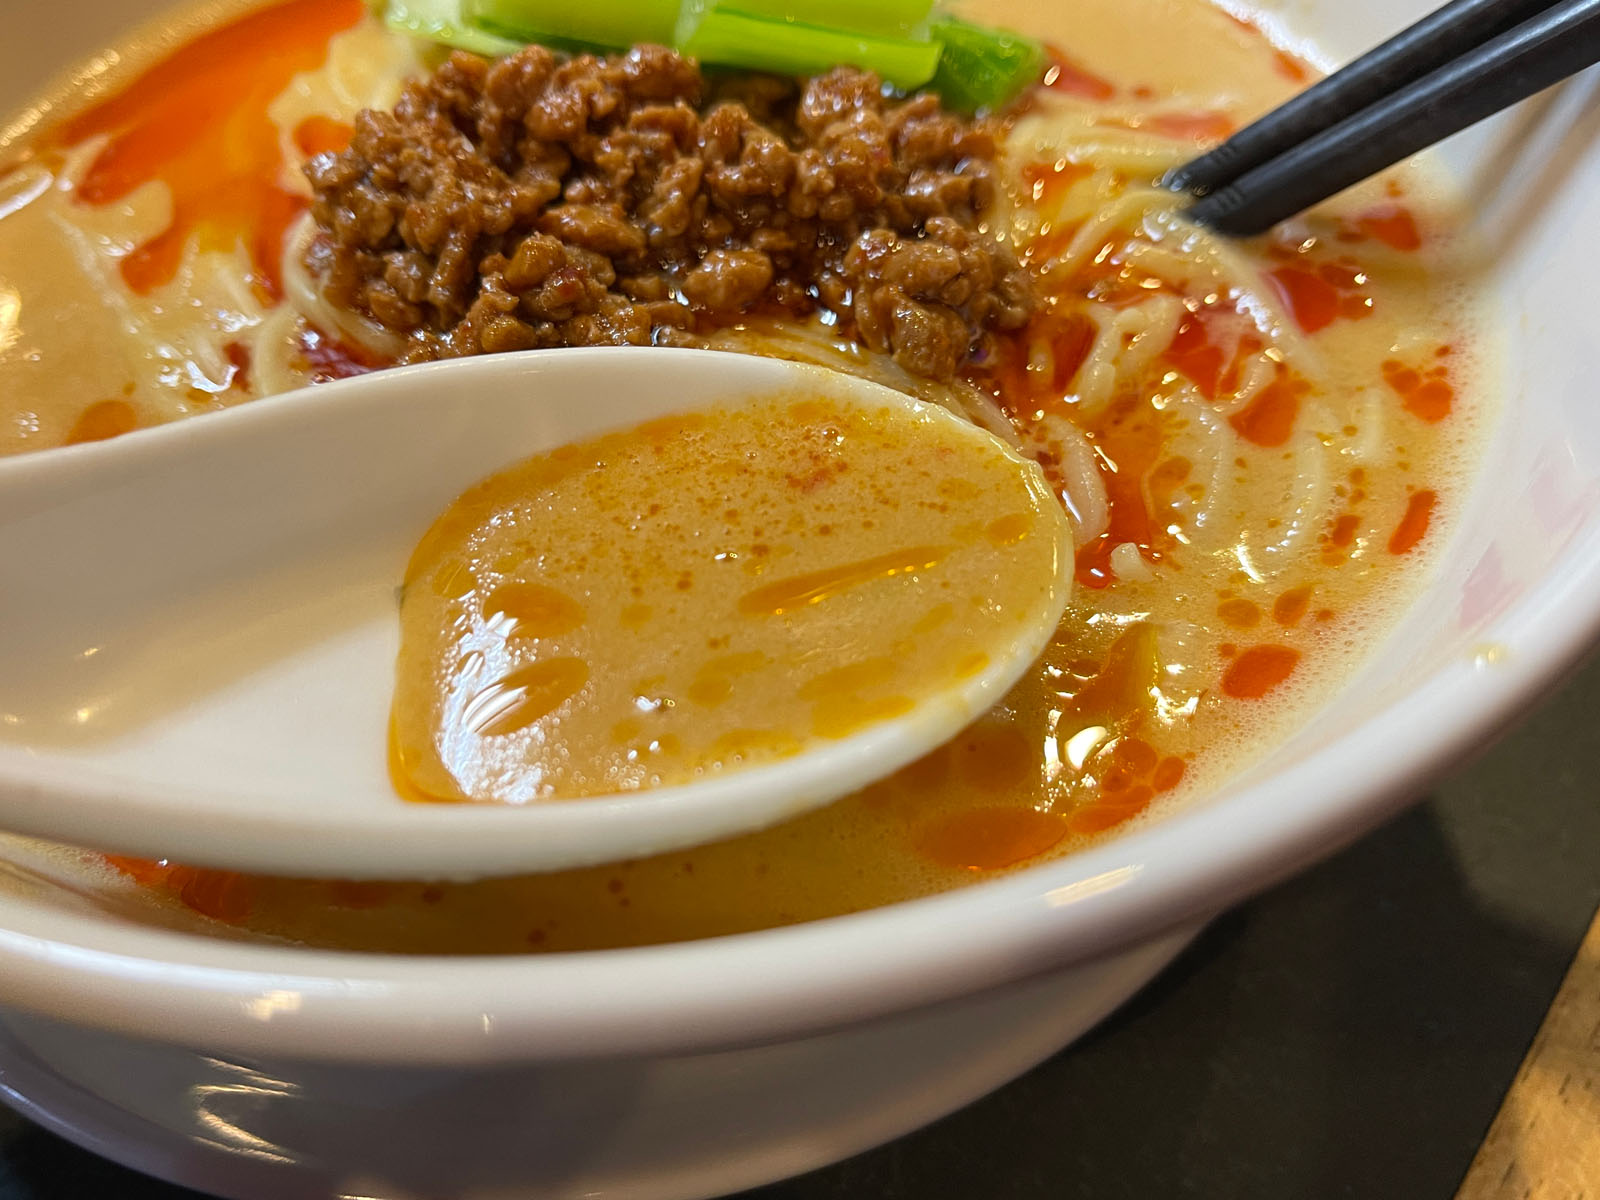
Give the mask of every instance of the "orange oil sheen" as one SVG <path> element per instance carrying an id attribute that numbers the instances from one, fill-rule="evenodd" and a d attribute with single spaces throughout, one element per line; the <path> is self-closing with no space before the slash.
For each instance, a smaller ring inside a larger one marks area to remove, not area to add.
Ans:
<path id="1" fill-rule="evenodd" d="M 526 802 L 649 788 L 770 761 L 903 715 L 918 702 L 979 673 L 1061 584 L 1058 564 L 1071 540 L 1064 514 L 1038 474 L 994 441 L 938 412 L 812 399 L 754 400 L 745 407 L 660 420 L 524 462 L 469 490 L 436 520 L 408 567 L 392 724 L 392 762 L 402 794 L 433 799 Z"/>
<path id="2" fill-rule="evenodd" d="M 205 247 L 224 248 L 241 241 L 251 250 L 258 288 L 270 300 L 282 294 L 278 263 L 286 227 L 305 207 L 303 196 L 285 187 L 283 155 L 267 107 L 297 73 L 317 67 L 326 55 L 328 38 L 362 18 L 361 0 L 287 0 L 250 13 L 188 42 L 111 96 L 78 113 L 53 130 L 48 142 L 67 147 L 101 135 L 107 139 L 78 186 L 77 199 L 92 206 L 115 202 L 146 183 L 161 181 L 172 191 L 173 220 L 166 230 L 124 257 L 121 275 L 132 290 L 142 294 L 171 280 L 192 236 Z M 320 128 L 309 132 L 320 145 L 329 135 Z"/>

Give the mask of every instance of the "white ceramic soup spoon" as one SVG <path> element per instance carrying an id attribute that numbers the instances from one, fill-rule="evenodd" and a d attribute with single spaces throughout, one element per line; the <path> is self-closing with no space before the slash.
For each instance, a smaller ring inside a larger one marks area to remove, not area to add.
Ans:
<path id="1" fill-rule="evenodd" d="M 762 827 L 831 801 L 920 757 L 994 704 L 1048 643 L 1070 595 L 1071 545 L 1055 531 L 1051 568 L 978 671 L 918 697 L 911 710 L 779 760 L 689 782 L 597 797 L 516 805 L 406 803 L 395 793 L 384 754 L 399 637 L 395 595 L 410 553 L 431 521 L 468 486 L 526 456 L 668 415 L 732 406 L 796 389 L 859 405 L 923 407 L 897 392 L 815 367 L 737 355 L 648 349 L 590 349 L 497 356 L 414 367 L 336 382 L 104 442 L 0 462 L 0 827 L 97 849 L 263 873 L 356 878 L 465 878 L 579 866 L 679 848 Z M 993 440 L 958 418 L 929 407 L 930 418 L 959 425 L 965 438 Z"/>

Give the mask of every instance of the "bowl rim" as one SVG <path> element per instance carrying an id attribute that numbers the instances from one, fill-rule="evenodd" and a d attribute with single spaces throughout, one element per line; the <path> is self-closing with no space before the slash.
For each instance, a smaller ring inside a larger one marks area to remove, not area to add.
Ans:
<path id="1" fill-rule="evenodd" d="M 532 956 L 399 956 L 248 944 L 44 908 L 19 897 L 0 896 L 0 1003 L 132 1035 L 215 1050 L 367 1063 L 465 1064 L 709 1050 L 803 1035 L 950 999 L 1090 959 L 1211 915 L 1339 849 L 1405 805 L 1431 776 L 1478 748 L 1575 663 L 1600 633 L 1600 527 L 1599 523 L 1576 533 L 1560 553 L 1571 566 L 1500 615 L 1484 634 L 1503 654 L 1448 660 L 1413 689 L 1282 771 L 1080 852 L 1011 876 L 904 903 L 784 928 L 659 946 Z"/>

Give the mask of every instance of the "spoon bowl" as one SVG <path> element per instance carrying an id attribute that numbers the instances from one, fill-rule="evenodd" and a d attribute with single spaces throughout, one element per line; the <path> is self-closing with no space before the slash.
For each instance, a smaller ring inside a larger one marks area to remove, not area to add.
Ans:
<path id="1" fill-rule="evenodd" d="M 341 381 L 105 442 L 0 462 L 0 591 L 8 618 L 0 628 L 0 827 L 98 849 L 262 873 L 353 878 L 462 878 L 567 868 L 661 852 L 753 830 L 831 801 L 920 757 L 993 705 L 1038 655 L 1058 623 L 1070 591 L 1071 545 L 1061 545 L 1054 574 L 982 670 L 919 699 L 910 711 L 782 760 L 696 781 L 613 795 L 515 805 L 405 803 L 393 789 L 384 755 L 398 637 L 395 593 L 411 549 L 437 513 L 466 487 L 524 457 L 653 419 L 801 391 L 848 403 L 910 406 L 990 440 L 958 418 L 880 386 L 808 365 L 711 352 L 607 348 L 506 355 L 412 367 Z"/>

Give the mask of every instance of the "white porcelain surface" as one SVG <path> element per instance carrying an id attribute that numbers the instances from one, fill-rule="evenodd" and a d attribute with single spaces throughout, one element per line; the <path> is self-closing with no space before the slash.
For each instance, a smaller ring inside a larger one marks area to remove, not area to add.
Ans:
<path id="1" fill-rule="evenodd" d="M 1406 803 L 1432 774 L 1470 754 L 1590 645 L 1600 623 L 1600 420 L 1593 382 L 1600 367 L 1593 280 L 1600 277 L 1600 112 L 1593 73 L 1443 147 L 1442 156 L 1466 181 L 1489 246 L 1488 278 L 1504 303 L 1506 414 L 1438 575 L 1402 628 L 1376 648 L 1370 667 L 1298 736 L 1212 801 L 1076 856 L 957 893 L 814 925 L 681 946 L 521 960 L 403 960 L 234 944 L 120 924 L 57 889 L 0 896 L 0 1004 L 145 1039 L 203 1047 L 216 1056 L 461 1068 L 547 1063 L 604 1055 L 648 1060 L 789 1040 L 963 996 L 1131 945 L 1222 908 L 1344 845 Z M 24 93 L 42 73 L 159 0 L 102 1 L 55 10 L 28 4 L 0 46 L 0 89 Z M 1290 0 L 1272 10 L 1284 27 L 1342 57 L 1421 14 L 1427 0 Z M 134 1160 L 136 1132 L 103 1148 Z M 64 1094 L 41 1084 L 52 1111 Z M 856 1048 L 863 1058 L 879 1053 L 870 1039 Z M 110 1104 L 132 1103 L 131 1085 Z"/>
<path id="2" fill-rule="evenodd" d="M 841 404 L 901 408 L 986 455 L 1000 447 L 991 435 L 943 409 L 861 380 L 804 364 L 693 350 L 591 348 L 481 357 L 365 375 L 104 442 L 0 461 L 0 730 L 0 828 L 106 850 L 269 874 L 355 878 L 464 878 L 592 865 L 698 844 L 769 825 L 854 791 L 942 745 L 1007 692 L 1052 637 L 1071 591 L 1071 545 L 1058 547 L 1053 571 L 986 646 L 984 670 L 918 697 L 910 712 L 780 761 L 667 788 L 522 806 L 406 803 L 394 792 L 385 752 L 399 631 L 395 592 L 416 542 L 454 497 L 488 475 L 535 454 L 672 414 L 738 406 L 763 397 L 826 396 Z M 1050 493 L 1036 465 L 1016 457 L 1043 497 Z"/>
<path id="3" fill-rule="evenodd" d="M 0 1011 L 0 1095 L 71 1140 L 153 1174 L 238 1200 L 295 1200 L 334 1196 L 468 1200 L 552 1200 L 574 1196 L 662 1200 L 718 1195 L 821 1166 L 911 1130 L 999 1086 L 1086 1031 L 1171 958 L 1193 932 L 1185 931 L 1099 961 L 886 1021 L 740 1050 L 646 1058 L 604 1058 L 476 1072 L 450 1068 L 348 1067 L 277 1058 L 237 1060 Z"/>

